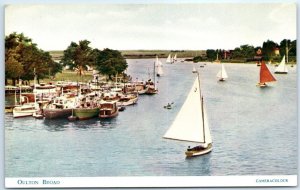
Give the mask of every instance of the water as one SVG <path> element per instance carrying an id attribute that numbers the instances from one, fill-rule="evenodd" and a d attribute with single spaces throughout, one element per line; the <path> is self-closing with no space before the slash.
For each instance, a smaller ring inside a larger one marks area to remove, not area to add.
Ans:
<path id="1" fill-rule="evenodd" d="M 297 174 L 297 83 L 296 68 L 289 67 L 289 75 L 275 75 L 278 81 L 271 84 L 269 88 L 261 89 L 257 87 L 259 69 L 256 65 L 238 64 L 225 64 L 229 78 L 225 83 L 217 82 L 216 75 L 221 65 L 208 63 L 204 68 L 199 68 L 200 64 L 194 64 L 200 72 L 202 91 L 210 125 L 213 142 L 213 151 L 206 155 L 190 159 L 185 158 L 184 151 L 190 143 L 170 140 L 162 138 L 179 111 L 191 87 L 196 75 L 192 73 L 192 64 L 186 63 L 163 65 L 165 75 L 156 81 L 160 93 L 153 96 L 139 96 L 138 104 L 129 107 L 116 118 L 111 120 L 104 120 L 94 119 L 86 121 L 69 122 L 65 120 L 37 120 L 33 118 L 27 118 L 13 119 L 11 114 L 5 114 L 5 177 L 48 177 L 52 176 L 63 177 L 125 176 L 213 176 L 236 175 L 282 175 Z M 153 60 L 149 59 L 128 60 L 129 66 L 127 72 L 135 79 L 148 79 L 148 67 L 152 78 Z M 170 110 L 164 109 L 163 106 L 174 101 L 174 107 Z M 274 71 L 275 67 L 269 66 L 270 70 Z"/>

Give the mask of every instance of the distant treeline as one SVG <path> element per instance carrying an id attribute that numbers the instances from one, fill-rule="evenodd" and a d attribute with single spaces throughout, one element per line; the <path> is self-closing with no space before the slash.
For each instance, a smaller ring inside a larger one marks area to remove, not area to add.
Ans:
<path id="1" fill-rule="evenodd" d="M 210 49 L 206 50 L 206 54 L 201 56 L 195 56 L 193 59 L 194 62 L 205 61 L 213 61 L 217 59 L 225 61 L 236 62 L 248 62 L 261 60 L 278 62 L 282 59 L 283 55 L 286 55 L 286 62 L 296 62 L 296 40 L 292 41 L 288 39 L 283 39 L 279 44 L 273 41 L 269 40 L 265 41 L 262 46 L 255 47 L 247 44 L 243 45 L 232 50 L 216 49 Z"/>

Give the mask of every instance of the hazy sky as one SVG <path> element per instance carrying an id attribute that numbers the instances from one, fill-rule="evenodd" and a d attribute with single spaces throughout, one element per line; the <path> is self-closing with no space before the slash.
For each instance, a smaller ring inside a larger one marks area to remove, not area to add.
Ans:
<path id="1" fill-rule="evenodd" d="M 269 39 L 278 43 L 285 38 L 296 40 L 296 4 L 290 3 L 283 4 L 275 3 L 260 4 L 256 3 L 251 4 L 247 3 L 218 3 L 210 4 L 200 3 L 186 4 L 178 3 L 176 4 L 90 4 L 30 5 L 26 4 L 22 5 L 10 5 L 5 8 L 5 36 L 13 32 L 22 33 L 31 38 L 42 50 L 64 50 L 72 41 L 76 42 L 86 39 L 91 41 L 91 46 L 98 49 L 109 48 L 121 50 L 128 49 L 205 49 L 213 48 L 232 49 L 241 45 L 246 44 L 257 46 L 261 46 L 263 42 Z"/>

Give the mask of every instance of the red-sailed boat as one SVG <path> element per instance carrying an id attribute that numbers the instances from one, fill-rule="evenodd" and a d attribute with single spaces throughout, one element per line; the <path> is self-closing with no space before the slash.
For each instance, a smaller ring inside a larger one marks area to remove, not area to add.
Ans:
<path id="1" fill-rule="evenodd" d="M 267 86 L 266 82 L 272 82 L 276 81 L 276 80 L 269 70 L 265 63 L 263 62 L 262 61 L 260 68 L 260 80 L 258 84 L 256 85 L 260 87 L 265 87 Z"/>

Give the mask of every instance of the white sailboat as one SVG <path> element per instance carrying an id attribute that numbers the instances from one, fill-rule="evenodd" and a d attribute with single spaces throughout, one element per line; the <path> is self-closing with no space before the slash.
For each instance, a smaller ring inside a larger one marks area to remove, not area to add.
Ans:
<path id="1" fill-rule="evenodd" d="M 192 73 L 197 73 L 197 71 L 194 65 L 193 68 Z"/>
<path id="2" fill-rule="evenodd" d="M 275 70 L 275 74 L 287 74 L 288 72 L 287 65 L 286 67 L 285 60 L 285 56 L 283 56 L 283 58 L 279 65 L 278 66 Z"/>
<path id="3" fill-rule="evenodd" d="M 177 60 L 177 54 L 175 54 L 173 58 L 173 62 L 176 62 Z"/>
<path id="4" fill-rule="evenodd" d="M 201 94 L 199 72 L 189 93 L 187 98 L 173 123 L 163 137 L 169 139 L 184 141 L 193 142 L 197 143 L 198 145 L 192 148 L 189 147 L 185 153 L 187 157 L 197 156 L 202 155 L 208 153 L 212 150 L 212 140 L 211 136 L 208 122 L 205 109 L 203 103 L 203 97 Z"/>
<path id="5" fill-rule="evenodd" d="M 169 54 L 167 58 L 166 63 L 172 63 L 171 56 L 171 54 Z"/>
<path id="6" fill-rule="evenodd" d="M 156 70 L 156 74 L 158 77 L 162 76 L 164 72 L 163 71 L 162 67 L 162 63 L 158 58 L 158 56 L 156 56 L 156 58 L 155 65 L 157 69 Z"/>
<path id="7" fill-rule="evenodd" d="M 226 72 L 224 64 L 221 64 L 221 69 L 217 74 L 218 79 L 219 77 L 219 81 L 226 81 L 224 80 L 228 78 L 227 72 Z"/>

